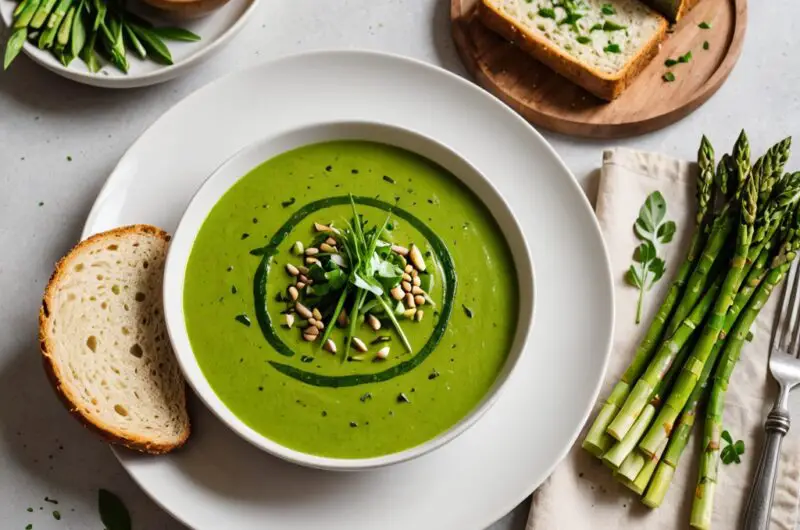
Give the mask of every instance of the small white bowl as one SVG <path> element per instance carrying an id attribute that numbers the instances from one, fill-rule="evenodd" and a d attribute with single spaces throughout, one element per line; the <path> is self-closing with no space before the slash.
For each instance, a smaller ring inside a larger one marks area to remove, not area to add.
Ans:
<path id="1" fill-rule="evenodd" d="M 418 133 L 388 125 L 365 122 L 338 122 L 318 124 L 286 131 L 258 142 L 244 149 L 222 164 L 202 185 L 191 201 L 172 240 L 166 262 L 164 285 L 164 307 L 168 333 L 183 373 L 196 393 L 215 415 L 240 436 L 262 450 L 291 462 L 320 469 L 348 471 L 382 467 L 415 458 L 444 445 L 466 431 L 495 403 L 523 353 L 534 316 L 534 284 L 533 267 L 528 247 L 516 219 L 505 201 L 489 180 L 463 158 L 447 147 Z M 186 327 L 183 309 L 183 292 L 186 267 L 195 238 L 207 216 L 218 201 L 237 181 L 263 162 L 290 150 L 306 145 L 335 140 L 367 140 L 396 146 L 418 154 L 442 166 L 463 182 L 489 209 L 503 233 L 511 250 L 518 277 L 519 295 L 519 311 L 516 332 L 509 354 L 503 369 L 484 398 L 471 412 L 445 432 L 422 444 L 399 452 L 377 457 L 357 459 L 329 458 L 296 451 L 273 441 L 252 429 L 237 417 L 216 394 L 206 379 L 193 353 Z"/>

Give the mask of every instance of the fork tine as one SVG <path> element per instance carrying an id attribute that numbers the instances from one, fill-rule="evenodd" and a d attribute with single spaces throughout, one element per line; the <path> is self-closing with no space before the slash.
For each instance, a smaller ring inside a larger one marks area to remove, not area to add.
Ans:
<path id="1" fill-rule="evenodd" d="M 790 268 L 784 290 L 784 294 L 779 315 L 779 321 L 777 333 L 775 337 L 775 342 L 779 350 L 786 352 L 795 335 L 795 328 L 794 324 L 797 317 L 799 297 L 798 294 L 798 280 L 800 276 L 795 265 Z"/>

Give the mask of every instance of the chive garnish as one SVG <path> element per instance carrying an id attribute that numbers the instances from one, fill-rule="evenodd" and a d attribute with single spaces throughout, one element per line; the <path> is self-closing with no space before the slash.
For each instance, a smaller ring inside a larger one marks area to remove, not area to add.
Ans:
<path id="1" fill-rule="evenodd" d="M 588 44 L 592 42 L 591 38 L 586 36 L 580 35 L 582 36 L 578 36 L 576 40 L 580 43 L 583 44 Z"/>
<path id="2" fill-rule="evenodd" d="M 546 18 L 555 19 L 555 12 L 553 9 L 549 8 L 540 8 L 538 11 L 539 16 Z"/>
<path id="3" fill-rule="evenodd" d="M 627 28 L 627 26 L 620 25 L 614 22 L 610 21 L 605 21 L 605 22 L 602 29 L 605 31 L 616 31 L 623 30 Z"/>
<path id="4" fill-rule="evenodd" d="M 296 201 L 295 197 L 291 197 L 289 200 L 283 201 L 281 203 L 282 207 L 286 208 L 294 204 Z"/>
<path id="5" fill-rule="evenodd" d="M 605 52 L 610 53 L 617 53 L 617 54 L 621 53 L 621 50 L 618 44 L 614 43 L 609 43 L 604 49 Z"/>
<path id="6" fill-rule="evenodd" d="M 704 29 L 711 29 L 711 25 L 708 22 L 704 21 L 698 25 L 699 28 Z"/>
<path id="7" fill-rule="evenodd" d="M 602 13 L 605 15 L 613 15 L 617 13 L 611 4 L 604 4 L 601 8 Z"/>
<path id="8" fill-rule="evenodd" d="M 675 81 L 675 75 L 671 72 L 666 72 L 662 77 L 665 82 L 671 82 Z"/>

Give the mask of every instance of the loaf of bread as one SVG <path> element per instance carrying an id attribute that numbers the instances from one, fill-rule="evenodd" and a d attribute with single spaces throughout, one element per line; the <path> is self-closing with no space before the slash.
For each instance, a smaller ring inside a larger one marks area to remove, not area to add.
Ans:
<path id="1" fill-rule="evenodd" d="M 655 56 L 669 25 L 664 17 L 638 0 L 582 0 L 555 2 L 551 0 L 481 0 L 478 7 L 478 15 L 483 23 L 555 71 L 599 97 L 608 101 L 618 97 L 636 76 Z"/>
<path id="2" fill-rule="evenodd" d="M 46 371 L 58 394 L 71 412 L 84 424 L 109 441 L 148 453 L 165 453 L 182 445 L 189 435 L 190 427 L 186 406 L 186 385 L 169 342 L 163 315 L 162 284 L 164 265 L 169 238 L 166 233 L 152 226 L 136 225 L 113 230 L 93 236 L 80 243 L 58 263 L 45 292 L 40 312 L 40 345 Z"/>

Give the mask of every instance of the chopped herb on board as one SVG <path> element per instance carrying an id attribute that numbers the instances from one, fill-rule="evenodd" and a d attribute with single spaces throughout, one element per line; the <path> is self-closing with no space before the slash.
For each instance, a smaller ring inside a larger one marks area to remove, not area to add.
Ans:
<path id="1" fill-rule="evenodd" d="M 55 520 L 59 520 L 61 519 L 61 515 L 59 511 L 53 511 L 52 513 L 53 517 Z"/>
<path id="2" fill-rule="evenodd" d="M 549 8 L 540 8 L 538 12 L 539 16 L 546 18 L 555 19 L 555 12 L 553 9 Z"/>
<path id="3" fill-rule="evenodd" d="M 669 59 L 665 60 L 665 66 L 669 68 L 678 64 L 678 61 L 674 59 L 668 58 Z"/>
<path id="4" fill-rule="evenodd" d="M 588 44 L 592 42 L 592 39 L 589 37 L 581 35 L 576 38 L 577 41 L 581 44 Z"/>
<path id="5" fill-rule="evenodd" d="M 284 201 L 281 202 L 282 207 L 286 208 L 294 204 L 296 201 L 295 197 L 293 197 L 288 200 Z"/>
<path id="6" fill-rule="evenodd" d="M 709 50 L 710 46 L 708 41 L 704 41 L 703 45 L 703 49 L 705 50 Z"/>
<path id="7" fill-rule="evenodd" d="M 623 30 L 627 28 L 627 26 L 622 25 L 615 23 L 611 21 L 606 21 L 603 25 L 603 30 L 606 31 L 616 31 Z"/>
<path id="8" fill-rule="evenodd" d="M 666 72 L 662 77 L 662 79 L 666 82 L 674 82 L 676 78 L 673 72 Z"/>
<path id="9" fill-rule="evenodd" d="M 711 29 L 711 25 L 708 22 L 704 21 L 698 25 L 699 28 L 704 29 Z"/>
<path id="10" fill-rule="evenodd" d="M 575 13 L 568 13 L 565 18 L 558 22 L 558 25 L 569 25 L 575 27 L 577 23 L 584 15 Z"/>
<path id="11" fill-rule="evenodd" d="M 617 13 L 611 4 L 603 4 L 601 8 L 602 13 L 605 15 L 613 15 Z"/>
<path id="12" fill-rule="evenodd" d="M 251 323 L 251 322 L 248 316 L 244 314 L 240 314 L 235 317 L 235 320 L 239 322 L 247 327 L 250 327 Z"/>
<path id="13" fill-rule="evenodd" d="M 384 175 L 383 178 L 383 180 L 391 184 L 395 184 L 395 180 L 392 178 L 386 175 Z"/>
<path id="14" fill-rule="evenodd" d="M 744 442 L 741 440 L 734 442 L 732 437 L 729 432 L 726 430 L 722 432 L 721 437 L 727 444 L 722 450 L 720 454 L 720 457 L 723 463 L 727 465 L 735 462 L 737 464 L 741 463 L 740 455 L 744 454 L 745 448 Z"/>
<path id="15" fill-rule="evenodd" d="M 692 58 L 692 53 L 693 52 L 689 51 L 687 53 L 679 57 L 678 62 L 681 63 L 688 63 Z"/>
<path id="16" fill-rule="evenodd" d="M 618 44 L 614 43 L 609 43 L 603 50 L 607 53 L 614 53 L 618 54 L 622 52 Z"/>
<path id="17" fill-rule="evenodd" d="M 473 313 L 472 310 L 465 305 L 462 304 L 462 306 L 466 315 L 468 318 L 472 318 L 473 317 Z"/>

